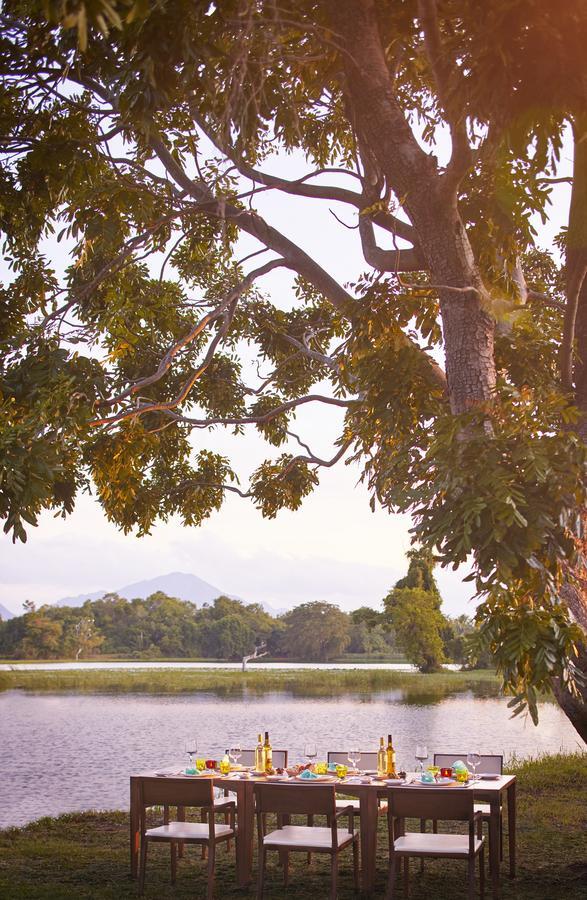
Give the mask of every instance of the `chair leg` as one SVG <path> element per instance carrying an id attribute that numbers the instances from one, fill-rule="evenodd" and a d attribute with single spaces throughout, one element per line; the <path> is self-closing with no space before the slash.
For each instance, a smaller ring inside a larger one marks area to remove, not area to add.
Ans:
<path id="1" fill-rule="evenodd" d="M 266 858 L 266 849 L 262 844 L 259 849 L 258 868 L 257 895 L 257 900 L 262 900 L 263 896 L 265 876 Z"/>
<path id="2" fill-rule="evenodd" d="M 148 839 L 142 837 L 140 852 L 140 863 L 139 886 L 139 892 L 142 896 L 144 892 L 148 845 Z"/>
<path id="3" fill-rule="evenodd" d="M 337 894 L 338 880 L 338 852 L 333 852 L 331 856 L 331 896 L 332 900 L 337 900 L 338 892 Z"/>
<path id="4" fill-rule="evenodd" d="M 503 835 L 503 816 L 500 811 L 500 861 L 503 861 L 504 856 L 503 853 L 504 846 Z"/>
<path id="5" fill-rule="evenodd" d="M 485 871 L 484 852 L 484 848 L 481 848 L 479 855 L 479 872 L 480 894 L 480 900 L 484 900 L 485 892 Z"/>
<path id="6" fill-rule="evenodd" d="M 283 876 L 284 886 L 287 887 L 289 882 L 289 853 L 286 852 L 283 857 Z"/>
<path id="7" fill-rule="evenodd" d="M 433 833 L 436 834 L 438 833 L 438 820 L 433 820 Z"/>
<path id="8" fill-rule="evenodd" d="M 396 871 L 396 858 L 395 854 L 390 854 L 390 861 L 388 873 L 388 880 L 386 894 L 386 900 L 393 900 L 395 887 Z"/>
<path id="9" fill-rule="evenodd" d="M 308 827 L 313 827 L 314 823 L 314 817 L 311 813 L 307 817 L 307 823 Z M 312 854 L 308 853 L 307 857 L 307 861 L 308 865 L 312 865 Z"/>
<path id="10" fill-rule="evenodd" d="M 171 878 L 172 884 L 176 884 L 177 866 L 177 846 L 176 842 L 172 841 L 170 846 L 171 854 Z"/>
<path id="11" fill-rule="evenodd" d="M 208 879 L 207 894 L 207 900 L 212 900 L 214 893 L 215 869 L 215 843 L 213 840 L 208 847 L 208 868 L 207 875 Z"/>
<path id="12" fill-rule="evenodd" d="M 471 855 L 468 860 L 468 900 L 475 900 L 475 858 Z"/>
<path id="13" fill-rule="evenodd" d="M 354 884 L 355 890 L 358 892 L 360 888 L 360 876 L 359 853 L 359 841 L 357 835 L 353 841 L 353 862 Z"/>
<path id="14" fill-rule="evenodd" d="M 203 809 L 200 814 L 201 822 L 206 825 L 208 821 L 208 814 Z M 206 860 L 207 856 L 207 845 L 202 843 L 201 856 L 202 860 Z"/>
<path id="15" fill-rule="evenodd" d="M 404 860 L 404 894 L 406 898 L 409 896 L 409 857 L 405 855 Z"/>
<path id="16" fill-rule="evenodd" d="M 426 819 L 420 819 L 420 833 L 426 833 L 427 828 L 427 824 Z M 423 873 L 424 871 L 424 857 L 420 857 L 420 872 Z"/>
<path id="17" fill-rule="evenodd" d="M 230 822 L 230 815 L 228 811 L 224 813 L 224 819 L 225 825 L 229 826 Z M 231 848 L 231 841 L 230 839 L 226 841 L 226 852 L 230 854 Z"/>

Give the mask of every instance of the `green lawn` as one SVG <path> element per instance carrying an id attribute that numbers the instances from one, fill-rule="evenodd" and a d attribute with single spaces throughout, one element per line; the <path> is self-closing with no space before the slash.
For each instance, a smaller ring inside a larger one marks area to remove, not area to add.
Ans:
<path id="1" fill-rule="evenodd" d="M 123 812 L 68 815 L 55 819 L 43 819 L 26 827 L 0 832 L 0 897 L 10 900 L 85 900 L 122 900 L 137 897 L 137 887 L 128 874 L 128 817 Z M 518 765 L 518 876 L 515 882 L 503 877 L 503 899 L 511 900 L 585 900 L 587 879 L 587 755 L 554 756 Z M 186 857 L 180 863 L 176 888 L 169 885 L 168 848 L 151 848 L 146 896 L 152 898 L 198 898 L 204 895 L 204 868 L 196 848 L 188 848 Z M 318 900 L 329 895 L 329 863 L 316 857 L 311 869 L 302 854 L 292 866 L 288 892 L 282 886 L 280 872 L 273 860 L 269 870 L 267 898 L 312 898 Z M 463 864 L 428 862 L 422 876 L 417 865 L 413 866 L 411 900 L 457 900 L 465 895 Z M 221 849 L 217 858 L 217 898 L 254 897 L 254 890 L 240 891 L 235 886 L 233 856 Z M 383 896 L 387 861 L 386 838 L 382 819 L 379 836 L 377 896 Z M 353 897 L 350 863 L 346 859 L 341 869 L 340 899 Z"/>

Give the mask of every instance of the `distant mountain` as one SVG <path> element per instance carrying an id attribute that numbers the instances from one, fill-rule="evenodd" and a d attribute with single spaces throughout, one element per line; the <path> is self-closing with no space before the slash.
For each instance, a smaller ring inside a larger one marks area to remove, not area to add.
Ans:
<path id="1" fill-rule="evenodd" d="M 170 596 L 194 603 L 199 606 L 206 602 L 211 602 L 225 592 L 194 575 L 186 573 L 174 572 L 137 582 L 107 591 L 105 590 L 64 598 L 55 605 L 72 606 L 81 606 L 88 600 L 95 600 L 99 599 L 109 592 L 115 593 L 126 599 L 140 598 L 144 599 L 156 592 L 160 591 Z"/>
<path id="2" fill-rule="evenodd" d="M 144 599 L 156 592 L 160 591 L 170 596 L 201 606 L 205 603 L 210 603 L 220 596 L 233 596 L 192 574 L 186 573 L 175 572 L 150 579 L 133 583 L 120 588 L 116 588 L 111 591 L 126 599 L 140 598 Z M 96 600 L 102 598 L 108 591 L 102 590 L 96 592 L 86 593 L 71 597 L 63 598 L 54 605 L 80 607 L 88 600 Z M 272 608 L 266 604 L 261 604 L 270 615 L 278 615 L 285 611 Z"/>
<path id="3" fill-rule="evenodd" d="M 15 614 L 13 613 L 0 603 L 0 619 L 5 620 L 11 619 L 15 617 Z"/>

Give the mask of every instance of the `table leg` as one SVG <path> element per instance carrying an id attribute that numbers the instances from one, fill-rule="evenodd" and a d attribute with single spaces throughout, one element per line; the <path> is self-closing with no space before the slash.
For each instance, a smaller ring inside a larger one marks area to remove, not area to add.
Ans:
<path id="1" fill-rule="evenodd" d="M 500 817 L 500 798 L 498 793 L 495 797 L 491 797 L 490 804 L 489 837 L 489 861 L 493 900 L 499 899 L 500 889 L 500 864 L 499 853 L 500 841 L 499 837 Z"/>
<path id="2" fill-rule="evenodd" d="M 252 882 L 253 847 L 254 817 L 254 786 L 252 782 L 243 781 L 238 783 L 231 789 L 236 789 L 237 799 L 237 817 L 238 825 L 236 845 L 236 856 L 237 882 L 240 887 L 246 887 Z"/>
<path id="3" fill-rule="evenodd" d="M 179 822 L 185 822 L 186 818 L 185 807 L 183 806 L 177 806 L 177 817 Z M 178 842 L 178 857 L 183 859 L 184 851 L 184 842 Z"/>
<path id="4" fill-rule="evenodd" d="M 130 782 L 130 863 L 131 877 L 136 880 L 138 873 L 138 867 L 140 840 L 140 799 L 139 782 L 137 778 L 131 777 Z"/>
<path id="5" fill-rule="evenodd" d="M 362 884 L 364 893 L 371 893 L 374 889 L 376 870 L 376 855 L 378 811 L 377 794 L 375 790 L 366 790 L 361 792 L 360 799 L 360 829 L 361 851 Z"/>
<path id="6" fill-rule="evenodd" d="M 510 878 L 516 878 L 516 784 L 515 780 L 508 786 L 507 793 L 508 819 L 508 834 L 509 856 L 509 870 Z"/>

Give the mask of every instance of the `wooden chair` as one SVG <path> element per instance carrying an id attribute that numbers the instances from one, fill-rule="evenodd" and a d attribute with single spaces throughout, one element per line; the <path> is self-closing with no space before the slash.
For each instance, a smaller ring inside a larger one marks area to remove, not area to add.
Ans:
<path id="1" fill-rule="evenodd" d="M 145 778 L 140 781 L 140 833 L 141 837 L 139 886 L 141 895 L 144 891 L 148 845 L 152 842 L 169 843 L 171 850 L 171 881 L 175 884 L 178 846 L 185 844 L 199 844 L 208 848 L 208 878 L 207 899 L 212 900 L 214 889 L 216 844 L 226 841 L 236 836 L 235 817 L 235 801 L 230 801 L 230 824 L 216 824 L 214 818 L 215 811 L 212 780 L 203 778 L 199 780 L 187 780 L 181 783 L 158 778 Z M 169 806 L 184 807 L 198 807 L 206 814 L 207 822 L 197 823 L 181 821 L 169 821 Z M 164 810 L 164 824 L 158 827 L 146 829 L 146 809 L 154 806 L 162 806 Z"/>
<path id="2" fill-rule="evenodd" d="M 490 774 L 501 775 L 503 772 L 503 755 L 480 754 L 480 758 L 479 771 L 485 774 Z M 448 768 L 452 766 L 456 760 L 466 761 L 467 753 L 435 753 L 433 758 L 435 766 L 444 767 Z M 481 812 L 481 820 L 478 826 L 478 836 L 481 837 L 483 822 L 488 824 L 490 819 L 490 808 L 489 804 L 481 803 L 476 803 L 474 807 L 475 812 Z M 500 842 L 500 860 L 503 860 L 503 811 L 500 804 L 500 820 L 499 824 Z"/>
<path id="3" fill-rule="evenodd" d="M 340 852 L 352 846 L 355 890 L 359 888 L 359 834 L 354 828 L 354 818 L 352 805 L 337 811 L 334 785 L 272 784 L 255 784 L 255 791 L 259 854 L 257 899 L 263 898 L 267 850 L 278 850 L 283 859 L 284 883 L 287 888 L 289 875 L 289 852 L 323 853 L 331 856 L 331 898 L 337 899 L 338 861 Z M 330 823 L 329 827 L 314 827 L 288 824 L 291 815 L 313 816 L 326 815 Z M 266 834 L 265 816 L 274 812 L 277 816 L 277 829 Z M 349 815 L 348 829 L 338 828 L 338 818 Z"/>
<path id="4" fill-rule="evenodd" d="M 443 858 L 462 859 L 468 863 L 468 899 L 473 900 L 475 893 L 475 859 L 479 859 L 480 898 L 484 899 L 484 838 L 476 836 L 476 829 L 482 814 L 474 812 L 473 793 L 454 787 L 444 788 L 440 787 L 424 788 L 388 788 L 388 821 L 390 862 L 386 898 L 390 900 L 395 896 L 395 882 L 399 862 L 404 859 L 404 896 L 408 897 L 409 885 L 409 861 L 411 857 L 424 858 Z M 405 833 L 405 818 L 413 818 L 468 822 L 468 835 L 413 832 Z"/>
<path id="5" fill-rule="evenodd" d="M 224 813 L 224 819 L 226 825 L 229 822 L 230 804 L 233 801 L 227 801 L 230 795 L 230 789 L 225 788 L 222 796 L 215 797 L 214 804 L 216 812 Z M 275 768 L 287 768 L 288 760 L 288 750 L 278 749 L 280 750 L 273 750 L 273 764 Z M 255 765 L 255 749 L 243 749 L 239 763 L 246 767 Z M 202 858 L 206 859 L 206 847 L 202 846 Z M 231 846 L 230 840 L 227 843 L 227 852 L 230 852 Z M 202 821 L 206 821 L 206 814 L 202 811 Z"/>
<path id="6" fill-rule="evenodd" d="M 363 769 L 377 771 L 377 752 L 371 751 L 361 752 L 361 758 L 359 764 Z M 348 753 L 339 751 L 327 751 L 327 760 L 328 764 L 333 763 L 345 765 L 349 765 Z M 360 816 L 360 801 L 357 799 L 338 798 L 336 802 L 337 809 L 341 809 L 345 806 L 352 805 L 355 816 Z M 378 815 L 384 815 L 387 811 L 387 802 L 378 800 Z"/>
<path id="7" fill-rule="evenodd" d="M 288 750 L 276 749 L 272 751 L 273 764 L 275 768 L 286 768 L 288 763 Z M 243 766 L 254 766 L 255 762 L 255 749 L 242 749 L 242 755 L 239 761 Z"/>

